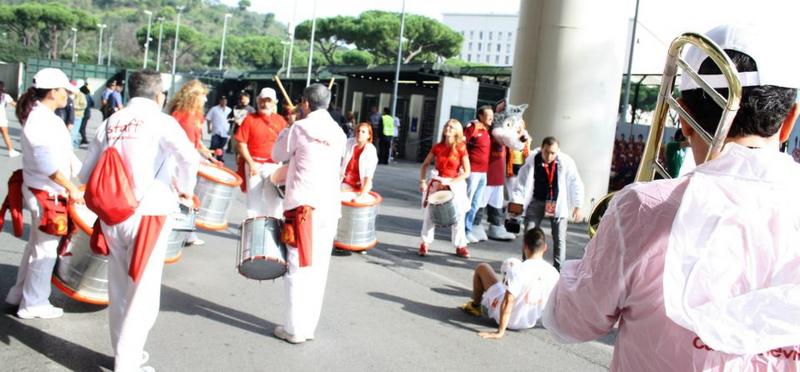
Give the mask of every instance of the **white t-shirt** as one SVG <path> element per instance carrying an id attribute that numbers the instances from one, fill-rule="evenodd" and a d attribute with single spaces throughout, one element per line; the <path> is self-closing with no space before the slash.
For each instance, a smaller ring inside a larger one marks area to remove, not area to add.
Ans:
<path id="1" fill-rule="evenodd" d="M 516 258 L 509 258 L 504 261 L 501 270 L 504 279 L 490 287 L 483 296 L 482 305 L 490 317 L 499 323 L 501 307 L 506 291 L 510 292 L 514 297 L 514 304 L 508 324 L 508 329 L 525 329 L 534 327 L 536 323 L 542 314 L 549 296 L 559 279 L 559 273 L 552 265 L 541 259 L 527 260 L 523 262 Z"/>
<path id="2" fill-rule="evenodd" d="M 48 178 L 58 170 L 69 180 L 76 175 L 81 167 L 81 163 L 73 152 L 71 135 L 61 118 L 42 104 L 37 103 L 29 115 L 22 131 L 22 156 L 24 185 L 49 192 L 53 194 L 63 194 L 67 190 Z"/>
<path id="3" fill-rule="evenodd" d="M 227 138 L 229 135 L 230 124 L 227 120 L 228 115 L 231 113 L 231 108 L 227 107 L 222 108 L 218 104 L 207 111 L 206 119 L 211 123 L 212 133 L 218 135 L 222 137 Z"/>
<path id="4" fill-rule="evenodd" d="M 7 106 L 13 101 L 13 99 L 9 94 L 5 93 L 4 92 L 0 98 L 0 124 L 7 124 L 8 122 L 6 111 Z"/>

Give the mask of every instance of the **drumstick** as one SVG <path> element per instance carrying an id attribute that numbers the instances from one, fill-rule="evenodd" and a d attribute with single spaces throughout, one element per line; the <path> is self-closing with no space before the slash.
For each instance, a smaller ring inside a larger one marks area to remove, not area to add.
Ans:
<path id="1" fill-rule="evenodd" d="M 277 75 L 274 75 L 273 78 L 274 80 L 277 84 L 284 98 L 288 104 L 292 112 L 295 110 L 295 106 L 293 104 L 284 87 L 280 79 Z"/>
<path id="2" fill-rule="evenodd" d="M 335 78 L 331 78 L 330 82 L 329 83 L 327 88 L 330 90 L 331 90 L 334 83 Z"/>

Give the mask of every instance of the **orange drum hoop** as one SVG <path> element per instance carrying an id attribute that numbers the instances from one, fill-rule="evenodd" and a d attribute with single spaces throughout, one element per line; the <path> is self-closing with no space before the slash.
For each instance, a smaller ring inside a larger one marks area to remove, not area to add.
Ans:
<path id="1" fill-rule="evenodd" d="M 382 196 L 377 193 L 373 191 L 369 191 L 371 192 L 367 193 L 373 197 L 373 201 L 363 202 L 346 201 L 344 200 L 341 202 L 343 206 L 356 207 L 367 207 L 377 205 L 383 201 Z"/>
<path id="2" fill-rule="evenodd" d="M 207 164 L 200 167 L 198 171 L 197 175 L 213 182 L 229 186 L 236 187 L 240 186 L 243 181 L 241 177 L 233 171 L 223 166 L 219 166 L 211 164 Z M 223 171 L 235 179 L 233 180 L 228 180 L 222 179 L 206 172 L 203 171 L 208 168 L 214 168 Z"/>

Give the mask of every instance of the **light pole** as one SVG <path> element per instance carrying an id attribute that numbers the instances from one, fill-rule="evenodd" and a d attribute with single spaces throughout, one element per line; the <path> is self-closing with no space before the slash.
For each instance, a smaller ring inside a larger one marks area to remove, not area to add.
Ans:
<path id="1" fill-rule="evenodd" d="M 638 20 L 639 6 L 639 0 L 637 0 L 636 3 L 635 14 L 632 29 L 628 62 L 627 71 L 625 81 L 625 86 L 623 96 L 623 104 L 619 119 L 618 125 L 626 122 L 626 118 L 629 100 L 630 84 L 632 69 L 634 47 L 636 38 L 635 37 Z M 634 114 L 632 112 L 631 129 L 633 126 L 635 121 Z"/>
<path id="2" fill-rule="evenodd" d="M 177 56 L 178 45 L 179 39 L 179 33 L 180 21 L 181 13 L 185 6 L 176 6 L 177 11 L 178 9 L 174 43 L 173 57 L 172 66 L 172 74 L 170 91 L 171 93 L 174 91 L 175 79 L 176 68 Z"/>
<path id="3" fill-rule="evenodd" d="M 307 75 L 306 86 L 310 86 L 310 78 L 312 67 L 314 46 L 315 32 L 316 18 L 316 14 L 317 0 L 314 0 L 313 10 L 312 17 L 312 23 L 311 34 L 309 42 L 309 53 L 307 71 Z"/>
<path id="4" fill-rule="evenodd" d="M 71 60 L 73 64 L 76 63 L 77 58 L 76 49 L 77 29 L 78 28 L 72 27 L 71 29 L 73 32 L 72 52 L 72 58 Z"/>
<path id="5" fill-rule="evenodd" d="M 292 19 L 289 23 L 288 28 L 290 42 L 288 58 L 287 64 L 286 79 L 290 78 L 291 71 L 292 65 L 292 60 L 294 40 L 294 22 L 296 18 L 297 4 L 297 0 L 294 0 L 294 7 L 293 12 Z"/>
<path id="6" fill-rule="evenodd" d="M 392 99 L 391 113 L 392 117 L 396 117 L 396 110 L 398 90 L 399 78 L 402 56 L 402 45 L 404 30 L 405 8 L 405 0 L 403 0 L 402 10 L 401 15 L 401 19 L 400 32 L 398 42 L 398 49 L 396 67 L 394 85 L 394 89 Z"/>
<path id="7" fill-rule="evenodd" d="M 148 22 L 146 38 L 144 46 L 145 50 L 144 54 L 143 69 L 147 69 L 148 59 L 149 43 L 151 39 L 150 36 L 152 16 L 152 12 L 148 10 L 145 10 L 144 13 L 148 15 Z"/>
<path id="8" fill-rule="evenodd" d="M 159 17 L 158 20 L 160 24 L 159 29 L 159 37 L 157 47 L 157 51 L 156 70 L 157 72 L 160 71 L 160 64 L 161 50 L 163 31 L 163 27 L 164 17 Z"/>
<path id="9" fill-rule="evenodd" d="M 109 68 L 111 64 L 113 45 L 113 34 L 110 34 L 109 37 L 108 52 L 107 65 Z"/>
<path id="10" fill-rule="evenodd" d="M 227 23 L 228 19 L 233 15 L 229 13 L 226 13 L 224 17 L 224 21 L 222 38 L 220 54 L 219 63 L 219 70 L 222 70 L 223 66 L 224 51 L 226 34 L 227 28 Z"/>
<path id="11" fill-rule="evenodd" d="M 105 24 L 97 24 L 97 27 L 101 30 L 99 31 L 98 52 L 98 56 L 97 63 L 98 65 L 102 65 L 102 50 L 103 30 L 108 26 Z"/>
<path id="12" fill-rule="evenodd" d="M 281 70 L 283 70 L 286 64 L 286 49 L 287 47 L 290 43 L 286 41 L 281 41 L 282 46 L 283 44 L 282 61 Z"/>

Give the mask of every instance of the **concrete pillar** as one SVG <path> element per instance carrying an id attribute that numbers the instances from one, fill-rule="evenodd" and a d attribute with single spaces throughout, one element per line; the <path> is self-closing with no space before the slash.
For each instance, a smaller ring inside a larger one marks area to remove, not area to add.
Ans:
<path id="1" fill-rule="evenodd" d="M 614 1 L 572 0 L 523 0 L 520 6 L 519 20 L 509 102 L 513 104 L 530 104 L 524 116 L 536 148 L 545 136 L 555 136 L 560 142 L 562 150 L 574 158 L 586 188 L 585 202 L 582 209 L 586 217 L 594 203 L 607 193 L 608 182 L 624 62 L 625 41 L 628 14 Z"/>

